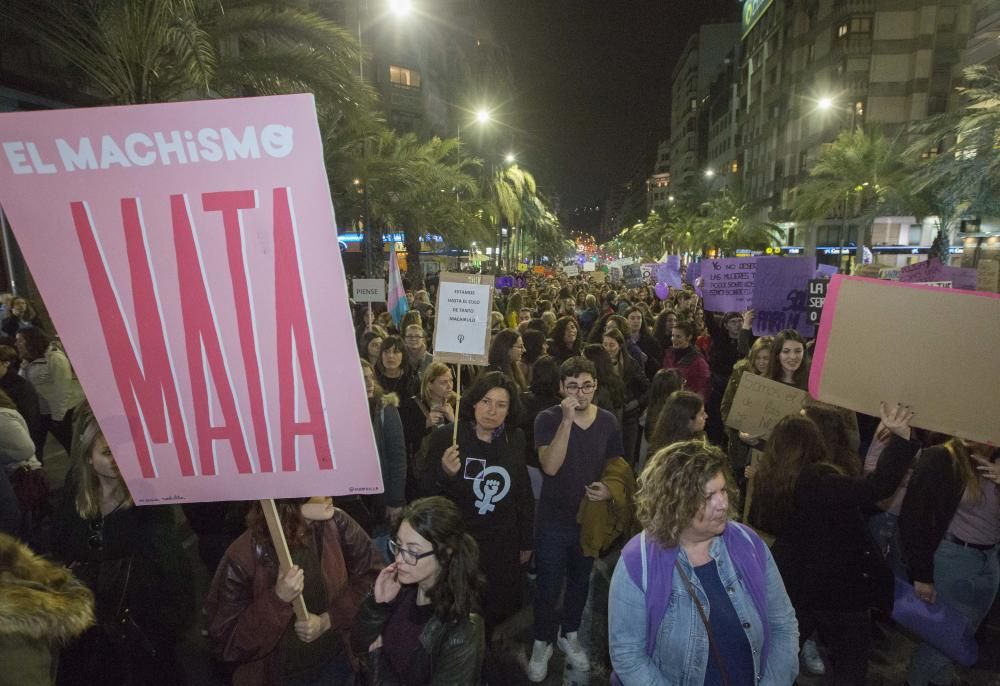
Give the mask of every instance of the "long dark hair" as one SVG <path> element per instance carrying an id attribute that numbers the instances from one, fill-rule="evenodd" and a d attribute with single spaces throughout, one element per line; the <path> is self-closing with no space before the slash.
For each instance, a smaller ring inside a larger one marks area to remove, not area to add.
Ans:
<path id="1" fill-rule="evenodd" d="M 818 404 L 818 401 L 807 401 L 804 409 L 805 415 L 817 425 L 830 453 L 830 460 L 839 469 L 848 475 L 854 477 L 860 477 L 862 473 L 862 462 L 857 453 L 851 449 L 847 422 L 843 413 L 835 407 Z"/>
<path id="2" fill-rule="evenodd" d="M 807 388 L 809 373 L 809 365 L 806 357 L 805 342 L 801 335 L 794 329 L 784 329 L 774 337 L 770 351 L 767 378 L 778 381 L 783 382 L 783 370 L 779 357 L 784 344 L 789 341 L 794 341 L 801 344 L 803 348 L 802 362 L 793 375 L 793 385 L 803 390 Z"/>
<path id="3" fill-rule="evenodd" d="M 647 439 L 651 438 L 663 407 L 670 395 L 683 389 L 683 375 L 675 368 L 658 370 L 651 382 L 649 392 L 650 401 L 647 407 L 645 435 Z"/>
<path id="4" fill-rule="evenodd" d="M 409 375 L 410 369 L 405 347 L 402 338 L 397 335 L 389 335 L 383 339 L 379 352 L 379 356 L 375 366 L 376 370 L 380 375 L 384 375 L 385 369 L 383 362 L 383 356 L 386 351 L 396 350 L 402 354 L 402 359 L 400 367 L 402 375 Z"/>
<path id="5" fill-rule="evenodd" d="M 546 338 L 545 334 L 540 331 L 532 329 L 527 329 L 520 334 L 525 348 L 522 359 L 525 364 L 533 365 L 544 353 L 544 349 Z"/>
<path id="6" fill-rule="evenodd" d="M 536 360 L 532 368 L 532 378 L 529 390 L 536 396 L 545 397 L 558 397 L 560 390 L 560 362 L 550 355 L 543 355 Z"/>
<path id="7" fill-rule="evenodd" d="M 511 350 L 521 336 L 517 331 L 510 329 L 504 329 L 493 336 L 489 351 L 489 365 L 496 367 L 515 382 L 519 387 L 518 392 L 524 390 L 527 384 L 519 367 L 511 360 Z"/>
<path id="8" fill-rule="evenodd" d="M 754 478 L 756 483 L 754 496 L 756 518 L 755 525 L 770 533 L 781 533 L 788 524 L 793 508 L 795 484 L 803 468 L 810 465 L 829 461 L 829 451 L 817 425 L 810 418 L 799 415 L 790 415 L 781 419 L 772 431 Z"/>
<path id="9" fill-rule="evenodd" d="M 484 585 L 479 569 L 479 552 L 477 543 L 467 532 L 461 512 L 451 500 L 440 495 L 416 500 L 406 506 L 400 519 L 400 525 L 404 520 L 421 536 L 431 543 L 441 569 L 437 580 L 428 593 L 435 615 L 445 622 L 456 622 L 466 618 L 479 607 L 479 598 Z"/>
<path id="10" fill-rule="evenodd" d="M 596 378 L 599 387 L 598 391 L 600 395 L 608 398 L 608 403 L 612 406 L 603 408 L 613 412 L 624 407 L 625 403 L 625 388 L 623 379 L 614 370 L 610 356 L 601 344 L 589 343 L 583 349 L 583 356 L 594 364 L 596 371 Z M 603 388 L 605 393 L 600 393 Z"/>
<path id="11" fill-rule="evenodd" d="M 564 316 L 557 320 L 551 334 L 550 352 L 556 357 L 563 360 L 576 355 L 580 354 L 582 334 L 579 324 L 574 317 Z M 577 335 L 574 341 L 572 348 L 567 348 L 564 339 L 565 331 L 571 323 L 577 330 Z"/>
<path id="12" fill-rule="evenodd" d="M 651 454 L 673 443 L 699 437 L 690 430 L 690 423 L 704 407 L 704 401 L 700 395 L 687 391 L 680 390 L 672 393 L 664 403 L 655 424 L 650 443 L 649 450 Z"/>

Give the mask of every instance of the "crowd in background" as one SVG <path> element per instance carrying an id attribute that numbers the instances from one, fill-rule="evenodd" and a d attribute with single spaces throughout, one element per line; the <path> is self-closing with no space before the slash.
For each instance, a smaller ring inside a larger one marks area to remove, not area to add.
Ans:
<path id="1" fill-rule="evenodd" d="M 206 503 L 181 506 L 212 580 L 205 603 L 197 603 L 174 506 L 135 506 L 62 348 L 45 333 L 28 300 L 5 297 L 0 317 L 0 616 L 9 607 L 26 621 L 0 622 L 0 684 L 184 684 L 176 649 L 182 633 L 201 620 L 222 674 L 234 684 L 496 684 L 544 681 L 555 648 L 578 673 L 612 670 L 622 684 L 792 684 L 801 670 L 843 684 L 866 685 L 873 646 L 892 609 L 895 576 L 911 583 L 918 599 L 950 604 L 974 631 L 992 608 L 1000 581 L 1000 467 L 996 448 L 914 429 L 906 398 L 887 398 L 880 417 L 868 417 L 810 399 L 801 413 L 783 418 L 768 436 L 742 433 L 725 426 L 740 381 L 747 373 L 806 390 L 812 343 L 792 329 L 767 338 L 752 335 L 754 312 L 708 313 L 692 288 L 677 289 L 661 301 L 652 289 L 563 277 L 528 279 L 523 287 L 495 291 L 488 366 L 454 366 L 434 360 L 435 283 L 407 292 L 409 310 L 396 322 L 383 306 L 354 305 L 357 351 L 337 351 L 346 363 L 358 354 L 385 490 L 380 494 L 279 500 L 276 505 L 295 565 L 282 570 L 259 503 Z M 933 645 L 920 643 L 904 676 L 910 686 L 954 684 L 955 663 Z M 49 435 L 70 454 L 72 468 L 57 498 L 50 497 L 43 460 Z M 528 606 L 533 610 L 532 642 L 526 660 L 511 656 L 503 628 Z M 585 613 L 597 601 L 608 608 L 607 625 L 582 633 Z M 607 584 L 598 584 L 595 560 L 615 569 Z M 308 611 L 303 619 L 292 610 L 301 597 Z"/>

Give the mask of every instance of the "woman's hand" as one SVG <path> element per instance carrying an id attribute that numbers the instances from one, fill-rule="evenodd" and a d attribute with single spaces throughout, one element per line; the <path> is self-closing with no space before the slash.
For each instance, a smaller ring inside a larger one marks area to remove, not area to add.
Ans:
<path id="1" fill-rule="evenodd" d="M 450 403 L 446 402 L 442 407 L 440 411 L 445 418 L 445 422 L 450 423 L 455 422 L 454 409 Z"/>
<path id="2" fill-rule="evenodd" d="M 741 431 L 739 434 L 739 439 L 744 443 L 751 446 L 756 446 L 759 442 L 763 436 L 752 435 Z"/>
<path id="3" fill-rule="evenodd" d="M 585 487 L 586 491 L 585 495 L 589 501 L 594 502 L 605 501 L 611 499 L 611 494 L 607 485 L 602 482 L 596 481 Z"/>
<path id="4" fill-rule="evenodd" d="M 300 595 L 304 587 L 304 571 L 299 567 L 294 565 L 278 578 L 275 588 L 275 592 L 281 600 L 287 603 L 291 603 L 294 599 Z"/>
<path id="5" fill-rule="evenodd" d="M 383 642 L 382 637 L 380 634 L 371 644 L 368 649 L 368 652 L 373 652 L 383 647 Z"/>
<path id="6" fill-rule="evenodd" d="M 747 464 L 744 469 L 744 476 L 746 479 L 750 479 L 754 477 L 757 471 L 757 466 L 754 464 Z"/>
<path id="7" fill-rule="evenodd" d="M 373 588 L 373 593 L 375 601 L 381 604 L 393 601 L 396 597 L 401 587 L 397 577 L 398 563 L 394 562 L 383 569 L 377 578 Z"/>
<path id="8" fill-rule="evenodd" d="M 519 560 L 521 565 L 525 565 L 530 561 L 533 550 L 521 550 L 519 556 Z"/>
<path id="9" fill-rule="evenodd" d="M 459 448 L 457 444 L 448 447 L 443 454 L 441 459 L 442 469 L 448 477 L 454 477 L 459 471 L 461 467 L 461 461 L 459 455 Z"/>
<path id="10" fill-rule="evenodd" d="M 441 423 L 441 419 L 443 415 L 440 411 L 432 410 L 426 414 L 425 428 L 430 429 L 437 427 Z"/>
<path id="11" fill-rule="evenodd" d="M 975 462 L 976 469 L 983 477 L 992 481 L 1000 485 L 1000 464 L 990 461 L 976 455 L 971 455 L 971 459 Z"/>
<path id="12" fill-rule="evenodd" d="M 917 597 L 926 603 L 931 604 L 936 603 L 936 591 L 933 584 L 923 582 L 915 581 L 914 584 L 915 593 Z"/>
<path id="13" fill-rule="evenodd" d="M 295 621 L 294 628 L 296 634 L 301 641 L 305 643 L 310 643 L 318 638 L 330 629 L 330 620 L 328 612 L 320 615 L 315 615 L 310 612 L 305 620 Z"/>
<path id="14" fill-rule="evenodd" d="M 880 404 L 880 412 L 882 425 L 891 432 L 899 436 L 905 440 L 909 440 L 911 435 L 910 422 L 915 413 L 909 407 L 898 403 L 890 410 L 884 400 Z"/>
<path id="15" fill-rule="evenodd" d="M 742 329 L 747 330 L 751 330 L 753 321 L 755 316 L 755 312 L 753 309 L 749 309 L 743 313 L 742 318 Z"/>

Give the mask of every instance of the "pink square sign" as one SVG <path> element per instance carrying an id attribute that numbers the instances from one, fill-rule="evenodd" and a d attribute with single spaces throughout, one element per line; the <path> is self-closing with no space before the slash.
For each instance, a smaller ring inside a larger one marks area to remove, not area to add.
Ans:
<path id="1" fill-rule="evenodd" d="M 289 96 L 6 114 L 0 115 L 0 201 L 135 502 L 141 504 L 272 498 L 376 492 L 383 488 L 350 316 L 344 274 L 312 95 Z"/>

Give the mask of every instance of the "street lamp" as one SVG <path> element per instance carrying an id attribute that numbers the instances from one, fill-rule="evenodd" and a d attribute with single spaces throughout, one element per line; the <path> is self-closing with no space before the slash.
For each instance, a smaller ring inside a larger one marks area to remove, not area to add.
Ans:
<path id="1" fill-rule="evenodd" d="M 709 169 L 705 170 L 704 175 L 706 178 L 711 179 L 715 176 L 715 171 L 712 169 Z"/>
<path id="2" fill-rule="evenodd" d="M 512 164 L 516 162 L 516 157 L 513 152 L 508 152 L 505 156 L 505 162 L 508 164 Z"/>
<path id="3" fill-rule="evenodd" d="M 476 121 L 482 124 L 490 121 L 491 115 L 489 111 L 484 109 L 479 109 L 476 113 Z"/>
<path id="4" fill-rule="evenodd" d="M 834 105 L 832 97 L 821 97 L 817 103 L 817 108 L 822 111 L 827 111 L 831 109 Z"/>
<path id="5" fill-rule="evenodd" d="M 398 17 L 405 17 L 411 12 L 412 8 L 411 0 L 389 0 L 389 10 Z"/>

